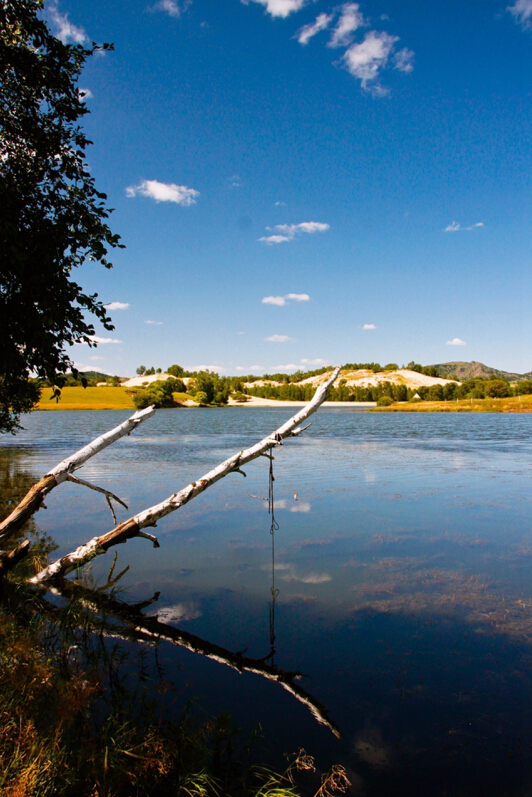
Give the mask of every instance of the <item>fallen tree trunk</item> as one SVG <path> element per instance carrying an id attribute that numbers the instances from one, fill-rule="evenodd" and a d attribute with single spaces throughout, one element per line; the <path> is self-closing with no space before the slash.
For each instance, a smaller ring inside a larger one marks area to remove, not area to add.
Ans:
<path id="1" fill-rule="evenodd" d="M 23 525 L 43 504 L 45 496 L 55 487 L 68 479 L 70 474 L 81 467 L 89 459 L 122 437 L 129 434 L 142 422 L 153 415 L 156 410 L 152 407 L 137 412 L 120 425 L 100 436 L 84 447 L 60 463 L 30 488 L 27 494 L 11 513 L 0 525 L 0 545 L 20 529 Z M 113 494 L 99 488 L 104 493 L 109 501 L 109 496 L 119 501 Z"/>
<path id="2" fill-rule="evenodd" d="M 317 410 L 324 401 L 328 390 L 338 376 L 340 369 L 336 368 L 327 381 L 318 387 L 311 401 L 277 430 L 253 446 L 234 455 L 210 471 L 204 476 L 168 498 L 164 501 L 149 508 L 120 524 L 106 534 L 92 539 L 72 552 L 46 567 L 30 581 L 35 584 L 40 584 L 56 577 L 65 575 L 89 562 L 97 556 L 103 554 L 111 547 L 135 537 L 141 536 L 152 540 L 154 547 L 160 547 L 156 537 L 143 531 L 144 528 L 155 526 L 158 520 L 175 511 L 231 472 L 238 472 L 245 475 L 240 467 L 260 456 L 272 457 L 268 452 L 277 445 L 282 445 L 284 439 L 293 436 L 297 436 L 304 430 L 298 426 Z"/>

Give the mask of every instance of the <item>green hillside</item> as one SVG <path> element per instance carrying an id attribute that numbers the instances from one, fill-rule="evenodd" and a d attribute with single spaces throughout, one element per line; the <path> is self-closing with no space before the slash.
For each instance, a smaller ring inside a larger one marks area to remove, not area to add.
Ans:
<path id="1" fill-rule="evenodd" d="M 475 361 L 468 362 L 458 361 L 454 361 L 440 364 L 434 364 L 434 366 L 442 377 L 446 378 L 450 375 L 456 376 L 457 379 L 462 382 L 475 377 L 494 379 L 495 378 L 504 379 L 511 382 L 515 382 L 532 379 L 532 371 L 522 374 L 513 373 L 495 369 Z"/>

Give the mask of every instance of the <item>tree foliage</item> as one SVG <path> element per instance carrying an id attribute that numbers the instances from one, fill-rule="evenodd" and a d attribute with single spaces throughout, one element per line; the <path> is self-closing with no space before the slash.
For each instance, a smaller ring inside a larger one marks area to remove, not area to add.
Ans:
<path id="1" fill-rule="evenodd" d="M 99 48 L 64 44 L 53 36 L 38 15 L 42 8 L 42 0 L 4 0 L 0 7 L 0 274 L 0 431 L 16 431 L 20 413 L 29 410 L 38 397 L 38 385 L 30 381 L 30 375 L 52 378 L 71 369 L 72 363 L 64 348 L 79 341 L 93 345 L 94 328 L 84 314 L 97 318 L 107 330 L 114 329 L 105 307 L 95 294 L 87 294 L 72 278 L 72 271 L 87 259 L 99 262 L 107 268 L 112 267 L 106 258 L 109 247 L 120 246 L 118 236 L 112 234 L 105 221 L 111 211 L 105 207 L 106 195 L 97 190 L 85 163 L 85 150 L 90 143 L 77 122 L 88 112 L 77 84 L 84 62 Z"/>

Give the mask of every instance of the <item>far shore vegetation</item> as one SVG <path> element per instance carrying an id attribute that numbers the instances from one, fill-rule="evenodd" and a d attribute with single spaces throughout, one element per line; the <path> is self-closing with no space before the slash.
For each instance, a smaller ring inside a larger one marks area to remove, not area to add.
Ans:
<path id="1" fill-rule="evenodd" d="M 53 386 L 48 380 L 39 380 L 41 396 L 37 410 L 54 410 L 140 409 L 152 405 L 159 408 L 200 407 L 224 406 L 230 403 L 246 403 L 252 397 L 283 401 L 309 401 L 316 390 L 316 378 L 332 369 L 326 367 L 304 372 L 238 376 L 223 376 L 211 371 L 188 371 L 175 364 L 165 370 L 139 366 L 136 375 L 150 377 L 161 375 L 160 379 L 147 379 L 134 387 L 122 385 L 123 379 L 96 372 L 62 376 Z M 354 403 L 376 402 L 378 411 L 445 411 L 532 412 L 532 380 L 525 379 L 512 383 L 508 379 L 477 376 L 461 382 L 449 381 L 444 384 L 412 386 L 386 378 L 386 373 L 400 370 L 395 362 L 382 367 L 379 363 L 348 363 L 342 367 L 339 382 L 329 390 L 328 401 Z M 359 386 L 353 377 L 357 370 L 382 375 L 377 385 Z M 431 377 L 442 377 L 436 366 L 423 366 L 412 362 L 402 368 Z M 446 378 L 452 380 L 455 375 L 447 374 Z"/>

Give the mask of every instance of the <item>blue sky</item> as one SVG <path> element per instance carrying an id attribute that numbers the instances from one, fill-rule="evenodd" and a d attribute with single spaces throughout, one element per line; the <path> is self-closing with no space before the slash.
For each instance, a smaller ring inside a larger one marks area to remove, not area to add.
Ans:
<path id="1" fill-rule="evenodd" d="M 111 0 L 59 0 L 44 7 L 52 31 L 66 41 L 114 42 L 115 52 L 91 58 L 80 81 L 90 112 L 83 125 L 94 144 L 88 151 L 89 168 L 115 210 L 109 223 L 127 248 L 113 253 L 113 271 L 86 263 L 77 276 L 82 285 L 110 305 L 116 331 L 96 330 L 99 347 L 76 346 L 73 355 L 79 365 L 130 376 L 138 365 L 212 367 L 225 374 L 306 369 L 326 363 L 476 360 L 519 373 L 532 369 L 531 255 L 532 247 L 532 0 L 455 0 L 407 3 L 391 0 L 336 4 L 323 0 Z"/>

